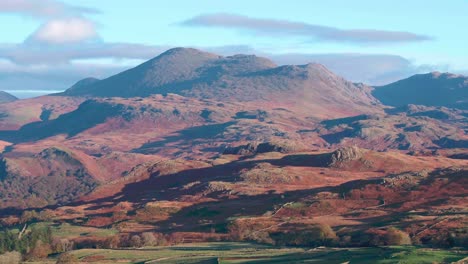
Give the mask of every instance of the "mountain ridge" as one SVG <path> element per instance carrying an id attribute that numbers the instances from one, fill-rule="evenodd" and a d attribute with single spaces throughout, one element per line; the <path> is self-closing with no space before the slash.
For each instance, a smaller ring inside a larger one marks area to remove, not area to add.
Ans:
<path id="1" fill-rule="evenodd" d="M 441 106 L 465 109 L 468 109 L 468 76 L 460 75 L 449 73 L 431 72 L 424 74 L 417 74 L 410 77 L 387 85 L 375 87 L 374 91 L 372 92 L 373 96 L 380 100 L 384 104 L 396 107 L 399 107 L 410 104 L 432 106 Z"/>
<path id="2" fill-rule="evenodd" d="M 18 98 L 4 91 L 0 91 L 0 103 L 5 103 L 12 102 L 18 100 Z"/>
<path id="3" fill-rule="evenodd" d="M 199 99 L 211 99 L 223 102 L 257 102 L 265 104 L 272 103 L 279 105 L 295 105 L 303 109 L 320 113 L 327 116 L 326 112 L 335 113 L 341 116 L 366 112 L 375 112 L 379 102 L 370 95 L 371 88 L 364 85 L 356 85 L 334 74 L 321 64 L 313 63 L 302 65 L 285 65 L 279 66 L 268 59 L 251 55 L 245 55 L 241 54 L 225 57 L 189 48 L 175 48 L 165 52 L 158 56 L 133 68 L 100 81 L 94 81 L 89 84 L 80 87 L 74 86 L 60 95 L 69 96 L 122 97 L 147 97 L 154 94 L 166 94 L 171 93 Z"/>

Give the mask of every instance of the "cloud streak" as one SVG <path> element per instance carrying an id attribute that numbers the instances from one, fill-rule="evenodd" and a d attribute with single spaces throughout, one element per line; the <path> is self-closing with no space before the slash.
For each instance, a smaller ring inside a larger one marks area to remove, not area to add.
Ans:
<path id="1" fill-rule="evenodd" d="M 100 13 L 96 9 L 78 6 L 70 5 L 58 1 L 52 0 L 0 0 L 0 13 L 12 13 L 35 18 L 54 18 L 68 16 L 80 16 L 84 14 Z"/>
<path id="2" fill-rule="evenodd" d="M 92 59 L 148 59 L 166 50 L 167 46 L 155 46 L 131 43 L 118 43 L 96 42 L 85 43 L 62 45 L 56 45 L 24 44 L 0 45 L 0 59 L 7 60 L 16 64 L 31 65 L 38 65 L 45 64 L 49 65 L 56 64 L 68 64 L 75 60 Z"/>
<path id="3" fill-rule="evenodd" d="M 291 53 L 289 54 L 272 54 L 266 55 L 279 64 L 304 64 L 313 62 L 322 64 L 332 71 L 348 80 L 356 82 L 361 82 L 372 85 L 381 85 L 390 83 L 410 76 L 419 73 L 433 71 L 437 69 L 442 70 L 448 70 L 448 66 L 442 65 L 418 65 L 406 58 L 397 55 L 387 54 L 370 54 L 348 53 L 312 54 Z"/>
<path id="4" fill-rule="evenodd" d="M 191 18 L 180 23 L 183 26 L 212 27 L 225 28 L 249 31 L 256 34 L 268 36 L 291 36 L 304 37 L 313 41 L 339 42 L 362 43 L 390 43 L 415 42 L 431 40 L 433 37 L 402 31 L 394 31 L 371 29 L 343 29 L 332 27 L 285 20 L 269 19 L 262 19 L 233 14 L 216 13 L 202 15 Z"/>

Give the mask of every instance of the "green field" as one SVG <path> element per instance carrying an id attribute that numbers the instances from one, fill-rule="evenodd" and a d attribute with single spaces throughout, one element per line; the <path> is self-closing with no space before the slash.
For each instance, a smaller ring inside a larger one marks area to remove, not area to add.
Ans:
<path id="1" fill-rule="evenodd" d="M 460 252 L 445 250 L 438 250 L 410 247 L 355 248 L 316 248 L 312 249 L 306 248 L 280 248 L 248 243 L 197 243 L 166 247 L 152 247 L 133 249 L 86 249 L 76 250 L 71 252 L 82 261 L 88 263 L 112 263 L 116 262 L 123 263 L 239 263 L 344 263 L 412 263 L 416 264 L 425 263 L 450 263 L 468 257 L 467 252 Z"/>

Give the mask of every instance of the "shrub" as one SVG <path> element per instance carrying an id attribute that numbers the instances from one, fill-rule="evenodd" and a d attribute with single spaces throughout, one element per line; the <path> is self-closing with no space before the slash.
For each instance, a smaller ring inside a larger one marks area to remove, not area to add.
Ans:
<path id="1" fill-rule="evenodd" d="M 38 219 L 39 216 L 36 211 L 23 211 L 23 212 L 20 218 L 20 223 L 27 223 L 32 221 Z"/>
<path id="2" fill-rule="evenodd" d="M 379 229 L 370 229 L 364 233 L 360 233 L 358 238 L 360 243 L 358 244 L 365 246 L 376 246 L 399 245 L 408 245 L 412 244 L 411 239 L 408 234 L 394 227 L 391 227 L 385 230 Z"/>
<path id="3" fill-rule="evenodd" d="M 105 243 L 104 241 L 104 246 L 107 248 L 113 249 L 117 248 L 121 245 L 122 241 L 120 237 L 121 236 L 115 235 L 106 239 Z"/>
<path id="4" fill-rule="evenodd" d="M 175 232 L 176 233 L 172 233 L 168 236 L 167 243 L 168 243 L 172 245 L 183 243 L 184 239 L 184 238 L 183 234 Z"/>
<path id="5" fill-rule="evenodd" d="M 233 240 L 244 241 L 255 241 L 265 243 L 268 241 L 273 242 L 269 239 L 269 235 L 270 234 L 266 233 L 267 228 L 272 227 L 275 223 L 271 221 L 264 221 L 256 219 L 237 219 L 233 221 L 228 225 L 228 231 L 230 235 Z M 264 234 L 258 234 L 262 232 Z"/>
<path id="6" fill-rule="evenodd" d="M 0 263 L 16 264 L 21 262 L 21 255 L 20 253 L 16 251 L 11 251 L 13 252 L 7 252 L 3 254 L 0 254 Z"/>
<path id="7" fill-rule="evenodd" d="M 156 238 L 153 233 L 149 232 L 145 232 L 141 234 L 142 245 L 145 246 L 155 246 L 156 244 Z"/>
<path id="8" fill-rule="evenodd" d="M 408 234 L 404 232 L 393 227 L 390 227 L 387 231 L 385 237 L 385 244 L 388 245 L 409 245 L 411 244 L 411 240 Z"/>
<path id="9" fill-rule="evenodd" d="M 154 235 L 156 239 L 156 243 L 155 246 L 164 246 L 168 244 L 167 240 L 165 235 L 161 233 L 153 233 L 153 235 Z"/>
<path id="10" fill-rule="evenodd" d="M 55 253 L 60 253 L 69 251 L 73 249 L 74 244 L 73 242 L 68 240 L 69 239 L 64 239 L 54 238 L 52 242 L 52 248 Z"/>
<path id="11" fill-rule="evenodd" d="M 142 246 L 142 241 L 141 237 L 137 235 L 133 235 L 130 239 L 130 246 L 133 247 L 137 248 Z"/>
<path id="12" fill-rule="evenodd" d="M 58 258 L 56 264 L 61 264 L 78 263 L 79 261 L 79 259 L 74 255 L 70 253 L 66 252 L 67 253 L 62 253 Z"/>
<path id="13" fill-rule="evenodd" d="M 45 258 L 50 254 L 52 253 L 52 250 L 50 245 L 45 243 L 40 240 L 37 240 L 35 245 L 27 255 L 26 258 L 29 260 L 40 260 Z"/>
<path id="14" fill-rule="evenodd" d="M 40 211 L 37 217 L 38 219 L 39 220 L 44 221 L 48 221 L 52 220 L 55 216 L 55 212 L 49 209 L 45 209 L 41 211 Z"/>

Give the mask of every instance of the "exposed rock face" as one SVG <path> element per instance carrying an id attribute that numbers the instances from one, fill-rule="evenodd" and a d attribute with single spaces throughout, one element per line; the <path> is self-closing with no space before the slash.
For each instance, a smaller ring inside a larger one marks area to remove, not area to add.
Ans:
<path id="1" fill-rule="evenodd" d="M 352 161 L 360 159 L 363 156 L 364 150 L 359 148 L 355 146 L 350 146 L 352 147 L 346 147 L 338 149 L 331 153 L 330 165 L 333 165 L 339 163 Z"/>
<path id="2" fill-rule="evenodd" d="M 51 147 L 41 151 L 37 156 L 38 158 L 46 160 L 59 160 L 65 163 L 72 164 L 78 166 L 82 165 L 81 164 L 78 160 L 74 158 L 72 154 L 66 151 L 56 147 Z"/>
<path id="3" fill-rule="evenodd" d="M 298 144 L 291 142 L 283 141 L 281 142 L 277 141 L 275 142 L 267 142 L 259 143 L 255 142 L 235 147 L 229 147 L 224 150 L 223 154 L 246 155 L 253 155 L 262 153 L 273 152 L 288 153 L 296 151 L 302 148 Z"/>

